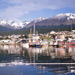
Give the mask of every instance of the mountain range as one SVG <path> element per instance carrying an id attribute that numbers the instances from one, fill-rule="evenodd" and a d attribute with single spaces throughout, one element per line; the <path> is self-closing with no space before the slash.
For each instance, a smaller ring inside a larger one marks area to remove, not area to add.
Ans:
<path id="1" fill-rule="evenodd" d="M 39 18 L 39 21 L 38 19 L 34 20 L 27 25 L 26 28 L 32 27 L 34 24 L 35 22 L 36 27 L 44 27 L 45 26 L 46 27 L 51 26 L 55 26 L 68 25 L 66 26 L 70 25 L 75 24 L 75 14 L 70 13 L 67 13 L 63 14 L 59 14 L 50 18 L 41 18 L 41 22 Z M 38 20 L 38 21 L 37 22 L 37 20 Z"/>
<path id="2" fill-rule="evenodd" d="M 28 21 L 19 22 L 7 20 L 0 20 L 0 32 L 11 31 L 15 32 L 13 33 L 17 32 L 15 33 L 19 32 L 17 33 L 22 32 L 20 33 L 25 32 L 27 32 L 27 30 L 30 31 L 28 30 L 32 28 L 33 29 L 34 24 L 35 26 L 37 31 L 41 32 L 39 33 L 43 32 L 47 32 L 53 30 L 70 30 L 72 26 L 73 29 L 75 29 L 75 14 L 69 13 L 62 14 L 64 13 L 61 14 L 58 14 L 50 18 L 41 17 L 30 22 Z"/>
<path id="3" fill-rule="evenodd" d="M 28 24 L 31 22 L 27 21 L 19 22 L 8 20 L 4 20 L 0 19 L 0 26 L 12 29 L 14 30 L 23 28 Z"/>

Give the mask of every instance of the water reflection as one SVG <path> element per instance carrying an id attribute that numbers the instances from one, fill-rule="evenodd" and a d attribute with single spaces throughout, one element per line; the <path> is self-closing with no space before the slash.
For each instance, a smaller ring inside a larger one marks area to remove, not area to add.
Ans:
<path id="1" fill-rule="evenodd" d="M 7 62 L 16 61 L 14 60 L 19 61 L 20 61 L 32 63 L 34 62 L 35 63 L 43 63 L 41 62 L 46 63 L 60 63 L 67 62 L 65 63 L 71 62 L 75 62 L 75 47 L 74 46 L 72 47 L 73 46 L 65 47 L 60 47 L 58 48 L 50 46 L 51 47 L 37 48 L 30 48 L 26 49 L 28 48 L 23 48 L 22 46 L 16 45 L 0 45 L 0 62 Z"/>
<path id="2" fill-rule="evenodd" d="M 0 75 L 11 75 L 9 74 L 13 75 L 13 71 L 14 73 L 14 75 L 18 75 L 16 74 L 23 75 L 32 75 L 30 74 L 35 75 L 42 75 L 44 72 L 44 75 L 51 75 L 49 74 L 53 75 L 66 74 L 75 74 L 75 64 L 71 64 L 70 63 L 74 63 L 75 61 L 75 49 L 74 45 L 72 48 L 72 46 L 66 47 L 60 47 L 58 48 L 50 46 L 51 47 L 37 48 L 23 48 L 22 46 L 16 45 L 0 45 Z M 62 64 L 57 64 L 59 63 L 64 63 Z M 63 64 L 65 63 L 69 63 L 69 64 Z M 21 71 L 22 73 L 22 74 L 20 73 Z M 38 63 L 40 64 L 35 64 Z M 44 64 L 41 64 L 42 63 Z M 46 63 L 48 64 L 45 64 Z"/>
<path id="3" fill-rule="evenodd" d="M 53 73 L 58 75 L 61 74 L 71 74 L 75 73 L 75 65 L 37 65 L 37 69 L 41 72 L 40 73 L 53 72 Z"/>
<path id="4" fill-rule="evenodd" d="M 0 51 L 4 51 L 3 52 L 7 51 L 9 55 L 10 54 L 20 54 L 20 50 L 22 50 L 22 48 L 20 46 L 16 45 L 0 45 Z"/>

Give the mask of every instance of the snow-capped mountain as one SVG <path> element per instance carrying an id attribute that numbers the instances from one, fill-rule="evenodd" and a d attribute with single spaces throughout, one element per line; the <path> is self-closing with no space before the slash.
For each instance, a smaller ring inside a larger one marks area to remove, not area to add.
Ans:
<path id="1" fill-rule="evenodd" d="M 75 24 L 75 14 L 70 13 L 66 13 L 64 14 L 57 14 L 57 15 L 50 18 L 45 19 L 39 18 L 33 21 L 26 26 L 26 28 L 31 27 L 34 25 L 34 21 L 36 21 L 35 24 L 38 28 L 40 25 L 42 27 L 46 26 L 44 27 L 48 26 L 46 27 L 51 26 L 55 26 L 66 25 L 70 25 Z"/>
<path id="2" fill-rule="evenodd" d="M 60 19 L 67 18 L 67 20 L 71 19 L 75 19 L 75 14 L 69 13 L 61 14 L 63 13 L 59 14 L 53 17 L 54 18 Z"/>
<path id="3" fill-rule="evenodd" d="M 20 29 L 26 26 L 26 25 L 30 23 L 31 22 L 26 21 L 22 22 L 18 22 L 9 20 L 1 20 L 0 18 L 0 26 L 3 26 L 9 28 L 16 29 Z"/>
<path id="4" fill-rule="evenodd" d="M 30 23 L 30 22 L 25 20 L 26 21 L 21 22 L 24 24 L 22 25 L 26 25 Z"/>
<path id="5" fill-rule="evenodd" d="M 36 28 L 36 29 L 38 32 L 39 33 L 43 32 L 42 33 L 48 32 L 52 30 L 71 30 L 71 26 L 72 27 L 74 31 L 75 29 L 75 14 L 70 13 L 66 13 L 64 14 L 58 14 L 50 18 L 47 18 L 41 17 L 30 22 L 28 21 L 19 22 L 8 20 L 10 21 L 6 20 L 0 20 L 0 32 L 3 31 L 3 32 L 9 31 L 13 31 L 13 29 L 19 29 L 21 30 L 17 30 L 12 33 L 13 34 L 17 33 L 18 35 L 18 33 L 21 34 L 25 32 L 29 32 L 29 29 L 27 28 L 33 28 L 34 24 Z M 6 33 L 10 34 L 8 32 Z M 10 33 L 11 35 L 11 32 Z"/>
<path id="6" fill-rule="evenodd" d="M 45 20 L 47 18 L 43 17 L 38 17 L 40 18 L 35 19 L 35 22 L 39 22 Z"/>
<path id="7" fill-rule="evenodd" d="M 65 14 L 61 13 L 63 14 L 58 14 L 50 18 L 41 17 L 34 20 L 30 22 L 28 21 L 19 22 L 8 20 L 4 20 L 0 19 L 0 26 L 1 26 L 13 29 L 19 29 L 26 28 L 33 27 L 34 23 L 37 27 L 41 26 L 42 27 L 46 26 L 44 27 L 48 26 L 46 27 L 51 26 L 55 26 L 66 25 L 70 25 L 75 24 L 75 14 L 69 13 L 63 13 Z"/>
<path id="8" fill-rule="evenodd" d="M 45 17 L 42 17 L 38 18 L 30 22 L 26 27 L 27 28 L 28 28 L 39 22 L 46 20 L 46 18 Z"/>

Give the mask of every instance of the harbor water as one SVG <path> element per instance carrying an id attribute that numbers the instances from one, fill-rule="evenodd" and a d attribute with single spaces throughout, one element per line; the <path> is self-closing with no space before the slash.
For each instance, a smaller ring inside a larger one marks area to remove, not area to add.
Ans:
<path id="1" fill-rule="evenodd" d="M 63 75 L 75 75 L 75 46 L 61 47 L 52 47 L 54 46 L 39 48 L 25 48 L 19 45 L 0 45 L 0 75 L 60 75 L 58 74 Z"/>

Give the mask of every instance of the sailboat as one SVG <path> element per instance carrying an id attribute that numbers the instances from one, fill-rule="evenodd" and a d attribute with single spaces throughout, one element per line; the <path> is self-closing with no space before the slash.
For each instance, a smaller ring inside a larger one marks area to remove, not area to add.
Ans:
<path id="1" fill-rule="evenodd" d="M 35 25 L 36 21 L 34 21 L 34 31 L 30 40 L 29 41 L 29 47 L 42 47 L 42 42 L 41 44 L 42 40 L 41 40 L 39 35 L 35 33 Z"/>

